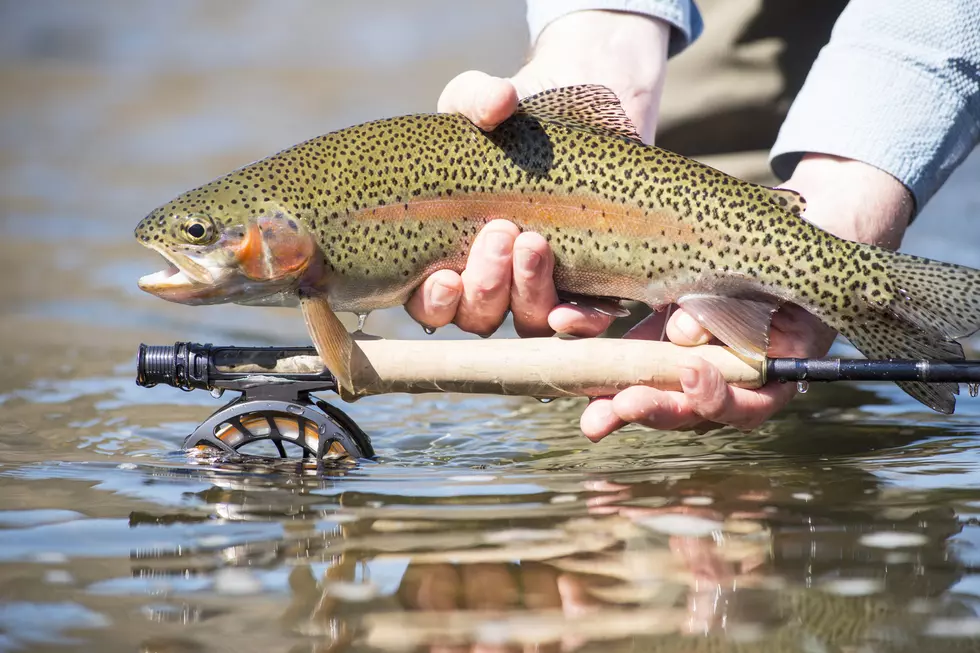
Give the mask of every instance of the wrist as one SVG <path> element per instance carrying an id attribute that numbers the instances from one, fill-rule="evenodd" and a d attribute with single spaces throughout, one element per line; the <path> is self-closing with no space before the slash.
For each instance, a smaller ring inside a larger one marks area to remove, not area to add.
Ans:
<path id="1" fill-rule="evenodd" d="M 540 35 L 528 63 L 512 80 L 521 97 L 541 89 L 580 84 L 599 84 L 610 88 L 620 99 L 626 112 L 646 142 L 652 142 L 656 126 L 664 80 L 671 26 L 665 21 L 640 14 L 597 10 L 572 12 L 550 23 Z"/>
<path id="2" fill-rule="evenodd" d="M 875 245 L 893 250 L 899 247 L 913 211 L 914 202 L 908 189 L 895 178 L 881 170 L 863 162 L 822 154 L 808 154 L 803 157 L 790 178 L 782 187 L 797 191 L 807 200 L 807 208 L 804 217 L 813 224 L 841 238 Z"/>

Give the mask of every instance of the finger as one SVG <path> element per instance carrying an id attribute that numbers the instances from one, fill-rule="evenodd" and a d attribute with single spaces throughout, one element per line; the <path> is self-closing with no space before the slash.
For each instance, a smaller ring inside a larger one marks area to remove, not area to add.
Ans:
<path id="1" fill-rule="evenodd" d="M 606 331 L 616 318 L 593 309 L 569 304 L 563 304 L 554 308 L 548 315 L 548 326 L 557 333 L 579 337 L 595 337 Z"/>
<path id="2" fill-rule="evenodd" d="M 442 327 L 452 322 L 455 316 L 458 304 L 462 295 L 463 283 L 461 277 L 456 273 L 450 270 L 440 270 L 429 276 L 410 298 L 405 307 L 410 316 L 424 326 L 434 328 Z"/>
<path id="3" fill-rule="evenodd" d="M 483 130 L 490 131 L 516 111 L 518 103 L 517 91 L 509 80 L 491 76 L 479 71 L 469 71 L 461 74 L 450 81 L 443 91 L 437 104 L 437 110 L 442 113 L 461 113 Z"/>
<path id="4" fill-rule="evenodd" d="M 694 346 L 706 344 L 712 339 L 712 335 L 689 314 L 682 309 L 678 309 L 670 318 L 667 323 L 666 333 L 669 340 L 675 344 L 686 346 Z"/>
<path id="5" fill-rule="evenodd" d="M 597 442 L 616 430 L 625 426 L 626 422 L 620 419 L 613 410 L 613 398 L 599 398 L 590 402 L 582 414 L 580 420 L 580 427 L 584 435 L 593 442 Z"/>
<path id="6" fill-rule="evenodd" d="M 696 414 L 709 421 L 730 425 L 743 430 L 752 430 L 761 424 L 792 399 L 797 390 L 793 384 L 772 384 L 758 390 L 750 390 L 733 387 L 727 384 L 718 369 L 701 359 L 693 358 L 681 364 L 679 374 L 683 390 L 690 407 Z"/>
<path id="7" fill-rule="evenodd" d="M 515 241 L 513 257 L 513 282 L 511 290 L 511 306 L 516 332 L 523 337 L 539 337 L 550 336 L 553 332 L 548 323 L 549 314 L 558 302 L 557 292 L 553 280 L 554 256 L 547 240 L 539 234 L 529 232 L 520 234 Z"/>
<path id="8" fill-rule="evenodd" d="M 514 224 L 504 220 L 495 220 L 488 223 L 479 233 L 472 246 L 465 269 L 462 274 L 463 292 L 456 314 L 455 324 L 465 331 L 487 336 L 497 329 L 503 321 L 509 304 L 512 273 L 512 257 L 514 243 L 520 231 Z"/>
<path id="9" fill-rule="evenodd" d="M 623 390 L 614 397 L 612 409 L 616 416 L 624 422 L 635 423 L 659 430 L 679 430 L 691 428 L 703 421 L 701 416 L 693 410 L 684 394 L 679 392 L 662 390 L 645 386 L 635 386 Z"/>
<path id="10" fill-rule="evenodd" d="M 798 306 L 791 304 L 784 304 L 773 314 L 770 345 L 770 352 L 781 357 L 817 357 L 825 355 L 832 345 L 837 333 L 818 319 Z"/>

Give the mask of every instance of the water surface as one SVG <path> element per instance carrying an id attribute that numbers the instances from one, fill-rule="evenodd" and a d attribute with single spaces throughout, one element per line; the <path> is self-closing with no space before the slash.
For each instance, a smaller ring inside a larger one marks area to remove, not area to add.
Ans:
<path id="1" fill-rule="evenodd" d="M 0 650 L 131 651 L 525 650 L 824 651 L 980 650 L 980 454 L 980 402 L 963 398 L 953 418 L 930 413 L 892 386 L 848 385 L 814 388 L 777 419 L 750 435 L 725 430 L 702 437 L 632 429 L 592 446 L 577 433 L 580 401 L 537 402 L 493 397 L 376 397 L 344 407 L 372 437 L 379 460 L 319 474 L 296 463 L 202 459 L 178 451 L 186 434 L 221 403 L 204 393 L 138 389 L 132 380 L 138 343 L 305 344 L 306 338 L 297 312 L 236 307 L 187 308 L 139 294 L 134 280 L 159 262 L 132 242 L 131 229 L 142 215 L 180 191 L 302 139 L 367 119 L 431 109 L 445 81 L 467 67 L 505 74 L 520 63 L 525 39 L 521 3 L 393 2 L 152 2 L 0 2 L 0 437 Z M 906 250 L 975 266 L 980 234 L 980 158 L 973 156 L 913 226 Z M 370 316 L 368 330 L 390 337 L 425 337 L 398 309 Z M 450 329 L 435 337 L 464 337 Z"/>

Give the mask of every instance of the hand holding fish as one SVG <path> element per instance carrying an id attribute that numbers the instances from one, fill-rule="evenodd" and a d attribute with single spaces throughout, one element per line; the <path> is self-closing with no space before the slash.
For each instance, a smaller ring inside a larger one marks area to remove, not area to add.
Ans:
<path id="1" fill-rule="evenodd" d="M 607 11 L 578 11 L 555 20 L 539 36 L 532 59 L 511 78 L 505 79 L 470 70 L 449 82 L 437 103 L 439 113 L 461 113 L 482 129 L 490 132 L 518 109 L 518 99 L 546 89 L 579 84 L 601 84 L 614 91 L 644 142 L 653 144 L 666 68 L 670 27 L 666 22 L 642 15 Z M 556 332 L 585 337 L 598 335 L 608 328 L 614 318 L 600 312 L 558 302 L 553 276 L 554 258 L 546 239 L 535 232 L 521 233 L 514 224 L 501 220 L 488 223 L 474 243 L 463 275 L 444 269 L 433 274 L 411 298 L 406 308 L 415 319 L 433 328 L 453 323 L 466 331 L 488 336 L 500 326 L 509 308 L 513 314 L 516 331 L 523 337 L 550 336 Z M 699 333 L 704 333 L 693 320 L 688 320 Z"/>
<path id="2" fill-rule="evenodd" d="M 509 307 L 517 333 L 523 337 L 548 336 L 556 332 L 583 337 L 600 335 L 615 318 L 601 312 L 571 304 L 560 304 L 553 279 L 554 256 L 548 242 L 539 233 L 522 232 L 511 222 L 499 220 L 487 224 L 474 243 L 462 274 L 443 269 L 428 278 L 405 307 L 416 320 L 433 328 L 452 323 L 467 331 L 487 336 L 499 328 Z M 605 57 L 586 57 L 587 64 L 568 59 L 582 41 L 581 12 L 558 20 L 543 35 L 533 59 L 510 80 L 473 71 L 461 74 L 447 85 L 438 102 L 439 112 L 461 113 L 488 132 L 508 118 L 517 108 L 519 95 L 533 94 L 554 85 L 594 82 L 611 87 L 623 100 L 624 108 L 647 143 L 653 141 L 667 48 L 658 48 L 659 65 L 648 71 L 618 61 L 615 49 L 607 49 Z M 754 391 L 727 386 L 718 370 L 694 355 L 683 377 L 683 393 L 636 386 L 609 398 L 596 398 L 581 415 L 581 430 L 595 442 L 630 422 L 661 429 L 704 429 L 713 425 L 728 425 L 744 429 L 754 428 L 785 406 L 797 392 L 793 385 L 776 384 Z M 911 212 L 910 194 L 896 179 L 864 163 L 811 154 L 806 156 L 786 186 L 810 199 L 805 218 L 839 236 L 894 249 L 899 245 Z M 827 354 L 836 333 L 804 310 L 788 304 L 773 316 L 768 355 L 809 358 Z M 695 319 L 680 309 L 671 315 L 655 314 L 625 337 L 660 339 L 665 335 L 675 345 L 694 346 L 707 343 L 713 338 Z M 661 45 L 666 44 L 666 24 L 634 15 L 613 15 L 648 23 L 631 25 L 632 30 L 655 29 Z"/>

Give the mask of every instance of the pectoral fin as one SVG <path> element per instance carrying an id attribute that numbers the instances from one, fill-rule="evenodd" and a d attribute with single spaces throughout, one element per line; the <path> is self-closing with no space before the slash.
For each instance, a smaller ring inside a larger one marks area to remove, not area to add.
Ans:
<path id="1" fill-rule="evenodd" d="M 316 350 L 326 366 L 334 376 L 339 384 L 350 393 L 354 392 L 352 376 L 352 358 L 355 345 L 352 337 L 333 311 L 325 297 L 314 295 L 301 295 L 301 306 L 308 329 Z"/>
<path id="2" fill-rule="evenodd" d="M 611 298 L 588 296 L 564 292 L 559 292 L 558 296 L 560 302 L 574 304 L 583 308 L 587 308 L 615 318 L 628 317 L 630 313 L 629 309 L 625 307 L 619 299 L 615 298 Z"/>
<path id="3" fill-rule="evenodd" d="M 710 295 L 689 295 L 680 298 L 676 303 L 716 337 L 737 352 L 754 360 L 760 360 L 765 357 L 768 349 L 771 315 L 779 308 L 775 300 L 757 298 L 747 299 Z"/>

